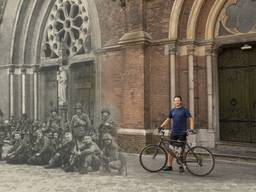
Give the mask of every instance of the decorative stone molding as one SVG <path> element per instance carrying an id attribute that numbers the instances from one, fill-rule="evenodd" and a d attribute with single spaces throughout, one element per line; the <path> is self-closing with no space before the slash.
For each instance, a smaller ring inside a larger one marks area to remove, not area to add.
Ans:
<path id="1" fill-rule="evenodd" d="M 121 44 L 138 43 L 150 43 L 152 42 L 152 38 L 147 32 L 143 31 L 138 31 L 134 32 L 130 32 L 126 33 L 120 38 L 118 43 Z"/>
<path id="2" fill-rule="evenodd" d="M 61 49 L 62 40 L 67 48 L 65 53 L 68 57 L 83 53 L 86 51 L 87 53 L 91 46 L 87 47 L 89 42 L 88 38 L 90 38 L 90 22 L 87 5 L 80 0 L 57 0 L 52 9 L 49 16 L 47 23 L 47 28 L 45 36 L 45 42 L 43 46 L 44 53 L 46 58 L 54 58 L 61 57 L 59 50 Z"/>
<path id="3" fill-rule="evenodd" d="M 178 39 L 177 38 L 178 30 L 178 24 L 180 15 L 184 0 L 175 0 L 174 5 L 173 5 L 170 17 L 169 30 L 169 39 L 174 40 Z"/>
<path id="4" fill-rule="evenodd" d="M 187 47 L 187 54 L 190 55 L 194 55 L 195 49 L 194 45 L 190 45 L 188 46 Z"/>
<path id="5" fill-rule="evenodd" d="M 0 0 L 0 24 L 1 24 L 3 19 L 3 15 L 5 10 L 7 0 Z"/>

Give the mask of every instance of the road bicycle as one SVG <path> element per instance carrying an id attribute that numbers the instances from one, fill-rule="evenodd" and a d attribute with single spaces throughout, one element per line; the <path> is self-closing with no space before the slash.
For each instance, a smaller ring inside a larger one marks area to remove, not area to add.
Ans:
<path id="1" fill-rule="evenodd" d="M 188 171 L 192 174 L 198 176 L 205 176 L 209 174 L 213 171 L 215 164 L 215 158 L 212 152 L 208 148 L 201 146 L 195 146 L 191 147 L 187 141 L 172 140 L 168 139 L 164 136 L 164 130 L 161 129 L 159 132 L 160 140 L 158 144 L 151 144 L 144 147 L 141 151 L 139 157 L 140 163 L 142 167 L 146 170 L 150 172 L 157 172 L 162 170 L 166 166 L 168 159 L 168 153 L 174 158 L 179 166 L 183 168 L 185 166 Z M 190 130 L 190 134 L 196 134 L 195 132 Z"/>

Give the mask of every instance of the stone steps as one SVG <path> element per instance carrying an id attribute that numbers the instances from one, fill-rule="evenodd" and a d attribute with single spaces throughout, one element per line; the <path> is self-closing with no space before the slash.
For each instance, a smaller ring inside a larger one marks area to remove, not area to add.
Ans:
<path id="1" fill-rule="evenodd" d="M 212 151 L 215 155 L 216 159 L 226 160 L 235 161 L 249 162 L 256 163 L 256 144 L 249 144 L 230 142 L 217 142 L 216 145 L 217 146 L 213 149 L 211 149 Z"/>

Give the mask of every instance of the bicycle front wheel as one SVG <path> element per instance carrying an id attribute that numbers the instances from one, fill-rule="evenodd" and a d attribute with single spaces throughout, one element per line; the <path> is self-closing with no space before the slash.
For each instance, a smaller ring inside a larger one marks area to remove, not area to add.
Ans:
<path id="1" fill-rule="evenodd" d="M 188 171 L 192 174 L 198 176 L 205 176 L 211 173 L 214 168 L 215 164 L 215 160 L 214 156 L 209 149 L 200 146 L 197 146 L 190 148 L 187 152 L 185 156 L 185 165 Z"/>
<path id="2" fill-rule="evenodd" d="M 140 157 L 140 163 L 142 167 L 146 170 L 150 172 L 157 172 L 161 170 L 166 166 L 167 160 L 167 153 L 164 149 L 163 147 L 156 145 L 149 145 L 145 147 L 144 147 L 140 153 L 139 159 Z"/>

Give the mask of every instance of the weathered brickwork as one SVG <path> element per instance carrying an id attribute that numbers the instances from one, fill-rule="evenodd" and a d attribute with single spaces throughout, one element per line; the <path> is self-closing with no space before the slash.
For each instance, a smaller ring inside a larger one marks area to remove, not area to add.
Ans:
<path id="1" fill-rule="evenodd" d="M 200 40 L 203 40 L 204 39 L 205 27 L 207 21 L 208 15 L 215 1 L 216 0 L 206 0 L 201 9 L 200 13 L 198 17 L 200 18 L 197 23 L 196 30 L 196 38 Z"/>
<path id="2" fill-rule="evenodd" d="M 172 104 L 171 81 L 173 72 L 171 67 L 175 64 L 175 94 L 183 97 L 185 107 L 189 108 L 189 87 L 188 47 L 192 44 L 195 49 L 193 55 L 194 69 L 193 73 L 194 85 L 194 100 L 196 128 L 208 129 L 209 109 L 207 71 L 205 47 L 212 45 L 214 53 L 216 43 L 222 44 L 213 38 L 205 42 L 206 23 L 213 5 L 218 0 L 205 0 L 195 21 L 195 38 L 192 43 L 187 40 L 187 32 L 188 19 L 196 0 L 186 0 L 182 1 L 176 0 L 129 0 L 126 7 L 122 9 L 119 4 L 119 0 L 94 0 L 86 2 L 92 6 L 89 10 L 94 28 L 92 26 L 92 50 L 90 55 L 80 55 L 76 58 L 69 58 L 69 65 L 91 61 L 95 64 L 95 69 L 97 89 L 97 109 L 104 107 L 109 107 L 116 123 L 119 128 L 129 130 L 125 133 L 120 135 L 119 142 L 126 151 L 138 151 L 144 144 L 156 141 L 147 130 L 156 128 L 165 119 Z M 0 32 L 1 36 L 0 41 L 0 88 L 7 91 L 2 93 L 3 100 L 0 101 L 0 107 L 4 113 L 9 115 L 10 101 L 9 97 L 10 93 L 8 68 L 11 64 L 20 69 L 26 65 L 39 65 L 39 89 L 45 86 L 49 73 L 56 74 L 55 68 L 57 69 L 56 61 L 49 62 L 42 59 L 43 55 L 44 32 L 46 27 L 46 22 L 54 2 L 50 0 L 40 1 L 24 1 L 8 0 L 1 25 Z M 15 71 L 14 78 L 14 115 L 20 118 L 22 106 L 22 92 L 21 73 Z M 25 109 L 32 119 L 34 111 L 33 71 L 26 75 L 26 104 Z M 52 93 L 56 87 L 52 86 L 52 90 L 46 93 L 42 90 L 38 90 L 39 117 L 46 115 L 48 109 L 44 102 L 50 103 L 51 97 L 56 97 L 56 92 Z M 169 39 L 169 34 L 177 35 L 177 39 Z M 180 15 L 177 7 L 173 9 L 173 4 L 177 6 L 180 2 Z M 175 54 L 175 61 L 171 60 L 171 54 Z M 56 98 L 51 100 L 54 106 L 57 102 Z M 212 64 L 216 65 L 217 61 L 212 58 Z M 171 16 L 172 9 L 177 15 Z M 217 74 L 212 75 L 216 80 Z M 218 97 L 215 92 L 213 97 Z M 45 69 L 40 68 L 43 64 Z"/>
<path id="3" fill-rule="evenodd" d="M 179 20 L 179 24 L 178 35 L 180 39 L 184 39 L 186 38 L 186 34 L 187 24 L 190 13 L 194 0 L 187 1 L 185 0 L 184 3 L 183 7 L 181 11 L 181 15 Z"/>

